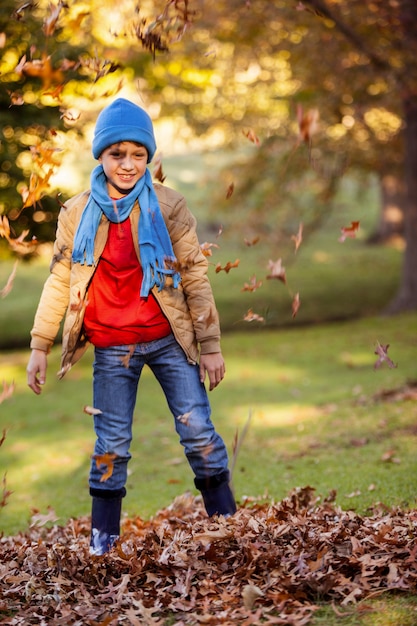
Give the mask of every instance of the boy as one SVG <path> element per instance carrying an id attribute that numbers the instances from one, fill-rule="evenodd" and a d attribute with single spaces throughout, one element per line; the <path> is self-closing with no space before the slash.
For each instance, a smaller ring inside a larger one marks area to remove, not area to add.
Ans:
<path id="1" fill-rule="evenodd" d="M 210 418 L 210 407 L 204 383 L 207 374 L 211 391 L 224 377 L 225 367 L 220 348 L 219 321 L 207 272 L 208 263 L 200 249 L 196 233 L 196 221 L 181 195 L 172 189 L 153 183 L 148 167 L 156 150 L 152 121 L 145 111 L 130 101 L 118 98 L 98 115 L 92 146 L 93 155 L 100 162 L 91 174 L 91 190 L 72 197 L 60 211 L 50 275 L 44 286 L 31 333 L 32 352 L 27 369 L 28 386 L 38 395 L 46 380 L 47 356 L 65 316 L 60 377 L 79 359 L 90 343 L 94 346 L 93 389 L 94 423 L 96 438 L 94 456 L 111 454 L 114 465 L 113 474 L 105 481 L 101 480 L 106 469 L 92 459 L 89 482 L 92 499 L 91 554 L 100 555 L 108 551 L 120 535 L 121 502 L 124 497 L 137 387 L 143 366 L 148 365 L 160 383 L 175 421 L 175 427 L 194 475 L 195 487 L 201 491 L 207 514 L 231 515 L 237 510 L 230 486 L 227 451 Z"/>

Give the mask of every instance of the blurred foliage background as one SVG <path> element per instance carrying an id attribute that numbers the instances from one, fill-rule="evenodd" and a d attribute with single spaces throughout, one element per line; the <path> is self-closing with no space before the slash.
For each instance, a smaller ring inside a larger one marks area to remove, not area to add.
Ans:
<path id="1" fill-rule="evenodd" d="M 261 237 L 284 252 L 293 244 L 291 240 L 302 222 L 304 240 L 335 210 L 335 198 L 344 179 L 354 177 L 364 191 L 377 180 L 380 198 L 380 217 L 369 240 L 390 243 L 405 251 L 401 292 L 394 309 L 416 309 L 417 203 L 414 192 L 417 151 L 416 6 L 409 0 L 299 0 L 228 0 L 209 5 L 198 0 L 111 1 L 31 2 L 3 1 L 0 22 L 0 109 L 2 118 L 0 152 L 0 212 L 3 217 L 2 257 L 18 254 L 30 258 L 39 248 L 33 243 L 53 240 L 57 214 L 65 199 L 87 186 L 94 162 L 89 148 L 97 112 L 117 96 L 129 97 L 147 109 L 155 123 L 160 159 L 211 150 L 224 166 L 204 173 L 200 184 L 208 184 L 204 228 L 222 222 L 225 237 Z M 20 236 L 19 246 L 10 242 Z"/>

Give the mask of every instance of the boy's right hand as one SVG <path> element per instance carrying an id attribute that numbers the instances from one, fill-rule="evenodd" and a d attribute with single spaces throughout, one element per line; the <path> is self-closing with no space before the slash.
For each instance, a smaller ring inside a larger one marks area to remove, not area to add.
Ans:
<path id="1" fill-rule="evenodd" d="M 33 348 L 27 367 L 27 381 L 28 385 L 36 394 L 40 394 L 42 390 L 41 385 L 44 385 L 46 380 L 47 358 L 47 352 Z"/>

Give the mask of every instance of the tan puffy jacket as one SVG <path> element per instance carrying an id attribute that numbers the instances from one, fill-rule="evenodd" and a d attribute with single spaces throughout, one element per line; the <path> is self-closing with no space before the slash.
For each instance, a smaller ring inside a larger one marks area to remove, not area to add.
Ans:
<path id="1" fill-rule="evenodd" d="M 178 288 L 172 287 L 172 279 L 168 276 L 165 287 L 159 292 L 155 287 L 153 293 L 170 324 L 175 337 L 192 364 L 198 360 L 198 344 L 201 354 L 220 352 L 220 332 L 219 321 L 211 287 L 207 274 L 208 263 L 200 248 L 196 232 L 196 220 L 187 207 L 184 196 L 169 188 L 155 183 L 155 189 L 163 216 L 172 242 L 174 253 L 181 267 L 181 282 Z M 89 195 L 88 191 L 71 198 L 60 211 L 50 275 L 45 283 L 37 310 L 31 335 L 31 347 L 49 352 L 59 331 L 61 321 L 66 316 L 63 328 L 61 369 L 57 376 L 62 377 L 82 355 L 88 346 L 88 341 L 83 332 L 83 317 L 88 298 L 87 291 L 96 267 L 72 263 L 71 259 L 74 236 Z M 95 242 L 94 258 L 99 259 L 106 243 L 109 225 L 107 218 L 103 215 L 97 231 Z M 139 260 L 138 229 L 140 210 L 137 204 L 133 209 L 130 216 L 134 244 Z"/>

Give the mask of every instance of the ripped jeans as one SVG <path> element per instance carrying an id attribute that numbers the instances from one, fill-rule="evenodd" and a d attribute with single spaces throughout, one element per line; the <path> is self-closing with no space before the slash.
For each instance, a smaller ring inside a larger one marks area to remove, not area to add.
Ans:
<path id="1" fill-rule="evenodd" d="M 199 366 L 189 364 L 183 351 L 172 334 L 162 339 L 132 346 L 120 346 L 108 348 L 95 348 L 95 357 L 93 369 L 93 400 L 95 408 L 102 412 L 94 416 L 94 425 L 97 438 L 94 455 L 112 454 L 113 472 L 107 480 L 99 481 L 109 468 L 103 463 L 99 468 L 94 457 L 91 464 L 89 483 L 91 489 L 117 491 L 125 488 L 128 461 L 131 457 L 129 451 L 132 438 L 132 422 L 140 376 L 144 365 L 148 365 L 161 385 L 174 420 L 179 439 L 196 479 L 206 479 L 227 471 L 228 457 L 224 442 L 215 429 L 210 417 L 211 411 L 206 389 L 199 379 Z"/>

